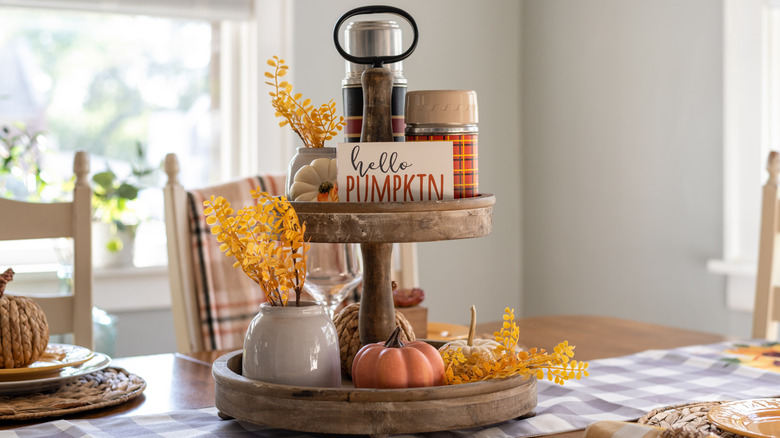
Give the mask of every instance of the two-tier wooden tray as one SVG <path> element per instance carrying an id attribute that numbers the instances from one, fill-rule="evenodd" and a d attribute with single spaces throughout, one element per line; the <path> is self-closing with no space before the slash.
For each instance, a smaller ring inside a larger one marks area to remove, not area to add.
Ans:
<path id="1" fill-rule="evenodd" d="M 241 375 L 241 350 L 224 355 L 214 363 L 213 372 L 216 384 L 216 405 L 222 415 L 263 425 L 306 432 L 380 435 L 402 433 L 417 433 L 479 426 L 497 423 L 528 414 L 536 405 L 536 379 L 516 377 L 459 385 L 406 389 L 357 389 L 346 379 L 341 388 L 317 388 L 280 385 L 248 379 Z M 306 222 L 306 234 L 313 242 L 360 243 L 363 260 L 363 284 L 359 320 L 359 327 L 362 344 L 384 341 L 395 328 L 390 272 L 390 265 L 393 243 L 437 241 L 483 237 L 492 231 L 492 209 L 496 199 L 493 195 L 485 194 L 478 197 L 452 200 L 408 203 L 336 203 L 292 202 L 300 220 Z M 442 343 L 428 341 L 437 347 Z"/>

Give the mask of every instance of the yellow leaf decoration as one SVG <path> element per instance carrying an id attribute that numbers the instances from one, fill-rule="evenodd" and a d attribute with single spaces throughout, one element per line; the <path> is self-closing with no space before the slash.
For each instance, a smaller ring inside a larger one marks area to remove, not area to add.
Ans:
<path id="1" fill-rule="evenodd" d="M 466 358 L 460 349 L 439 351 L 445 363 L 445 384 L 458 384 L 514 376 L 533 376 L 541 380 L 546 375 L 548 380 L 563 385 L 566 380 L 588 377 L 588 362 L 570 360 L 574 355 L 574 347 L 566 341 L 561 342 L 554 348 L 552 353 L 547 353 L 544 349 L 532 348 L 528 350 L 516 350 L 520 331 L 514 320 L 514 310 L 506 307 L 502 329 L 494 333 L 495 340 L 498 344 L 495 348 L 494 360 L 487 360 L 477 352 Z"/>
<path id="2" fill-rule="evenodd" d="M 212 196 L 203 203 L 207 224 L 212 226 L 211 231 L 221 243 L 220 249 L 226 256 L 235 258 L 234 267 L 239 267 L 254 281 L 260 285 L 270 303 L 276 306 L 286 306 L 290 291 L 296 292 L 296 305 L 299 300 L 306 277 L 306 253 L 310 245 L 304 240 L 305 224 L 299 223 L 297 214 L 285 197 L 274 197 L 258 188 L 249 192 L 258 202 L 254 205 L 245 207 L 235 212 L 224 198 Z"/>
<path id="3" fill-rule="evenodd" d="M 315 148 L 323 147 L 326 140 L 330 140 L 335 132 L 341 131 L 345 123 L 344 117 L 336 115 L 335 104 L 332 99 L 318 107 L 313 106 L 310 99 L 300 101 L 303 97 L 301 93 L 292 94 L 292 85 L 285 81 L 279 81 L 287 72 L 289 67 L 284 60 L 275 56 L 267 61 L 268 66 L 274 67 L 272 72 L 265 72 L 265 77 L 273 79 L 273 82 L 265 82 L 273 87 L 274 91 L 270 93 L 272 106 L 275 110 L 275 116 L 284 118 L 278 125 L 281 127 L 289 125 L 301 139 L 306 147 Z"/>

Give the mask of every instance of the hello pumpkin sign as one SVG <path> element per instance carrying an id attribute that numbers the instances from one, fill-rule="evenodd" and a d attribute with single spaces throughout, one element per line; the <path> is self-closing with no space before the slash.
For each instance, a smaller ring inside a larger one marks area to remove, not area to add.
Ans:
<path id="1" fill-rule="evenodd" d="M 408 142 L 341 143 L 337 146 L 338 194 L 340 202 L 368 202 L 375 203 L 429 201 L 454 199 L 452 158 L 453 148 L 451 141 L 433 141 L 431 142 Z"/>

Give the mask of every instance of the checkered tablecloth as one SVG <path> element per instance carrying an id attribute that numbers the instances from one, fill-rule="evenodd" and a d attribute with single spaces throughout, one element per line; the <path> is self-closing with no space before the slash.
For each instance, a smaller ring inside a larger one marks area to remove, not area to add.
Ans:
<path id="1" fill-rule="evenodd" d="M 689 402 L 746 399 L 780 396 L 780 373 L 751 367 L 723 359 L 731 356 L 724 352 L 732 346 L 731 342 L 669 350 L 651 350 L 629 356 L 591 361 L 590 376 L 578 381 L 568 381 L 562 386 L 544 381 L 538 382 L 538 402 L 535 416 L 520 420 L 513 420 L 490 427 L 431 433 L 420 435 L 433 438 L 458 437 L 527 437 L 583 429 L 589 424 L 603 420 L 626 421 L 636 420 L 652 409 Z M 220 420 L 214 407 L 159 415 L 81 420 L 59 420 L 0 433 L 0 437 L 135 437 L 251 437 L 303 437 L 311 435 L 262 427 L 233 420 Z M 306 412 L 301 412 L 303 422 Z"/>

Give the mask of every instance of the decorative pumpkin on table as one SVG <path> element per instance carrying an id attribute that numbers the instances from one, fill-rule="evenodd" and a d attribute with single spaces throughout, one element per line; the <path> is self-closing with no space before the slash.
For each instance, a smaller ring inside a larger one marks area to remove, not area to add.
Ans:
<path id="1" fill-rule="evenodd" d="M 337 314 L 334 319 L 339 339 L 342 375 L 352 376 L 352 367 L 353 361 L 357 353 L 363 345 L 360 343 L 359 320 L 359 313 L 360 303 L 353 303 L 348 305 Z M 402 328 L 399 336 L 400 340 L 404 342 L 416 341 L 416 336 L 411 324 L 400 311 L 395 310 L 395 322 L 396 326 Z"/>
<path id="2" fill-rule="evenodd" d="M 49 333 L 48 325 L 45 315 L 39 305 L 29 298 L 21 296 L 12 296 L 4 293 L 6 284 L 13 279 L 14 272 L 10 267 L 0 277 L 0 368 L 19 368 L 28 366 L 38 360 L 48 345 Z"/>
<path id="3" fill-rule="evenodd" d="M 352 379 L 356 388 L 374 388 L 383 389 L 425 387 L 438 386 L 444 384 L 444 363 L 437 349 L 428 343 L 421 341 L 415 341 L 404 344 L 399 338 L 401 327 L 396 328 L 386 342 L 373 343 L 363 346 L 358 352 L 354 359 L 352 366 Z"/>
<path id="4" fill-rule="evenodd" d="M 588 375 L 588 363 L 571 359 L 574 355 L 574 346 L 564 341 L 555 346 L 552 352 L 536 347 L 525 350 L 518 347 L 519 328 L 514 319 L 514 310 L 506 307 L 502 325 L 499 331 L 494 332 L 495 344 L 480 343 L 478 349 L 473 345 L 446 345 L 439 350 L 445 365 L 445 385 L 460 384 L 514 376 L 535 377 L 540 380 L 546 375 L 549 380 L 562 385 L 568 379 L 579 379 Z M 472 329 L 475 324 L 475 311 L 472 307 Z"/>
<path id="5" fill-rule="evenodd" d="M 470 357 L 477 355 L 482 359 L 488 361 L 494 361 L 500 358 L 501 354 L 500 345 L 496 340 L 490 339 L 474 339 L 476 324 L 476 309 L 473 304 L 470 309 L 471 313 L 471 319 L 469 331 L 467 339 L 456 340 L 447 343 L 438 349 L 441 352 L 449 351 L 456 352 L 459 348 L 465 357 Z"/>

